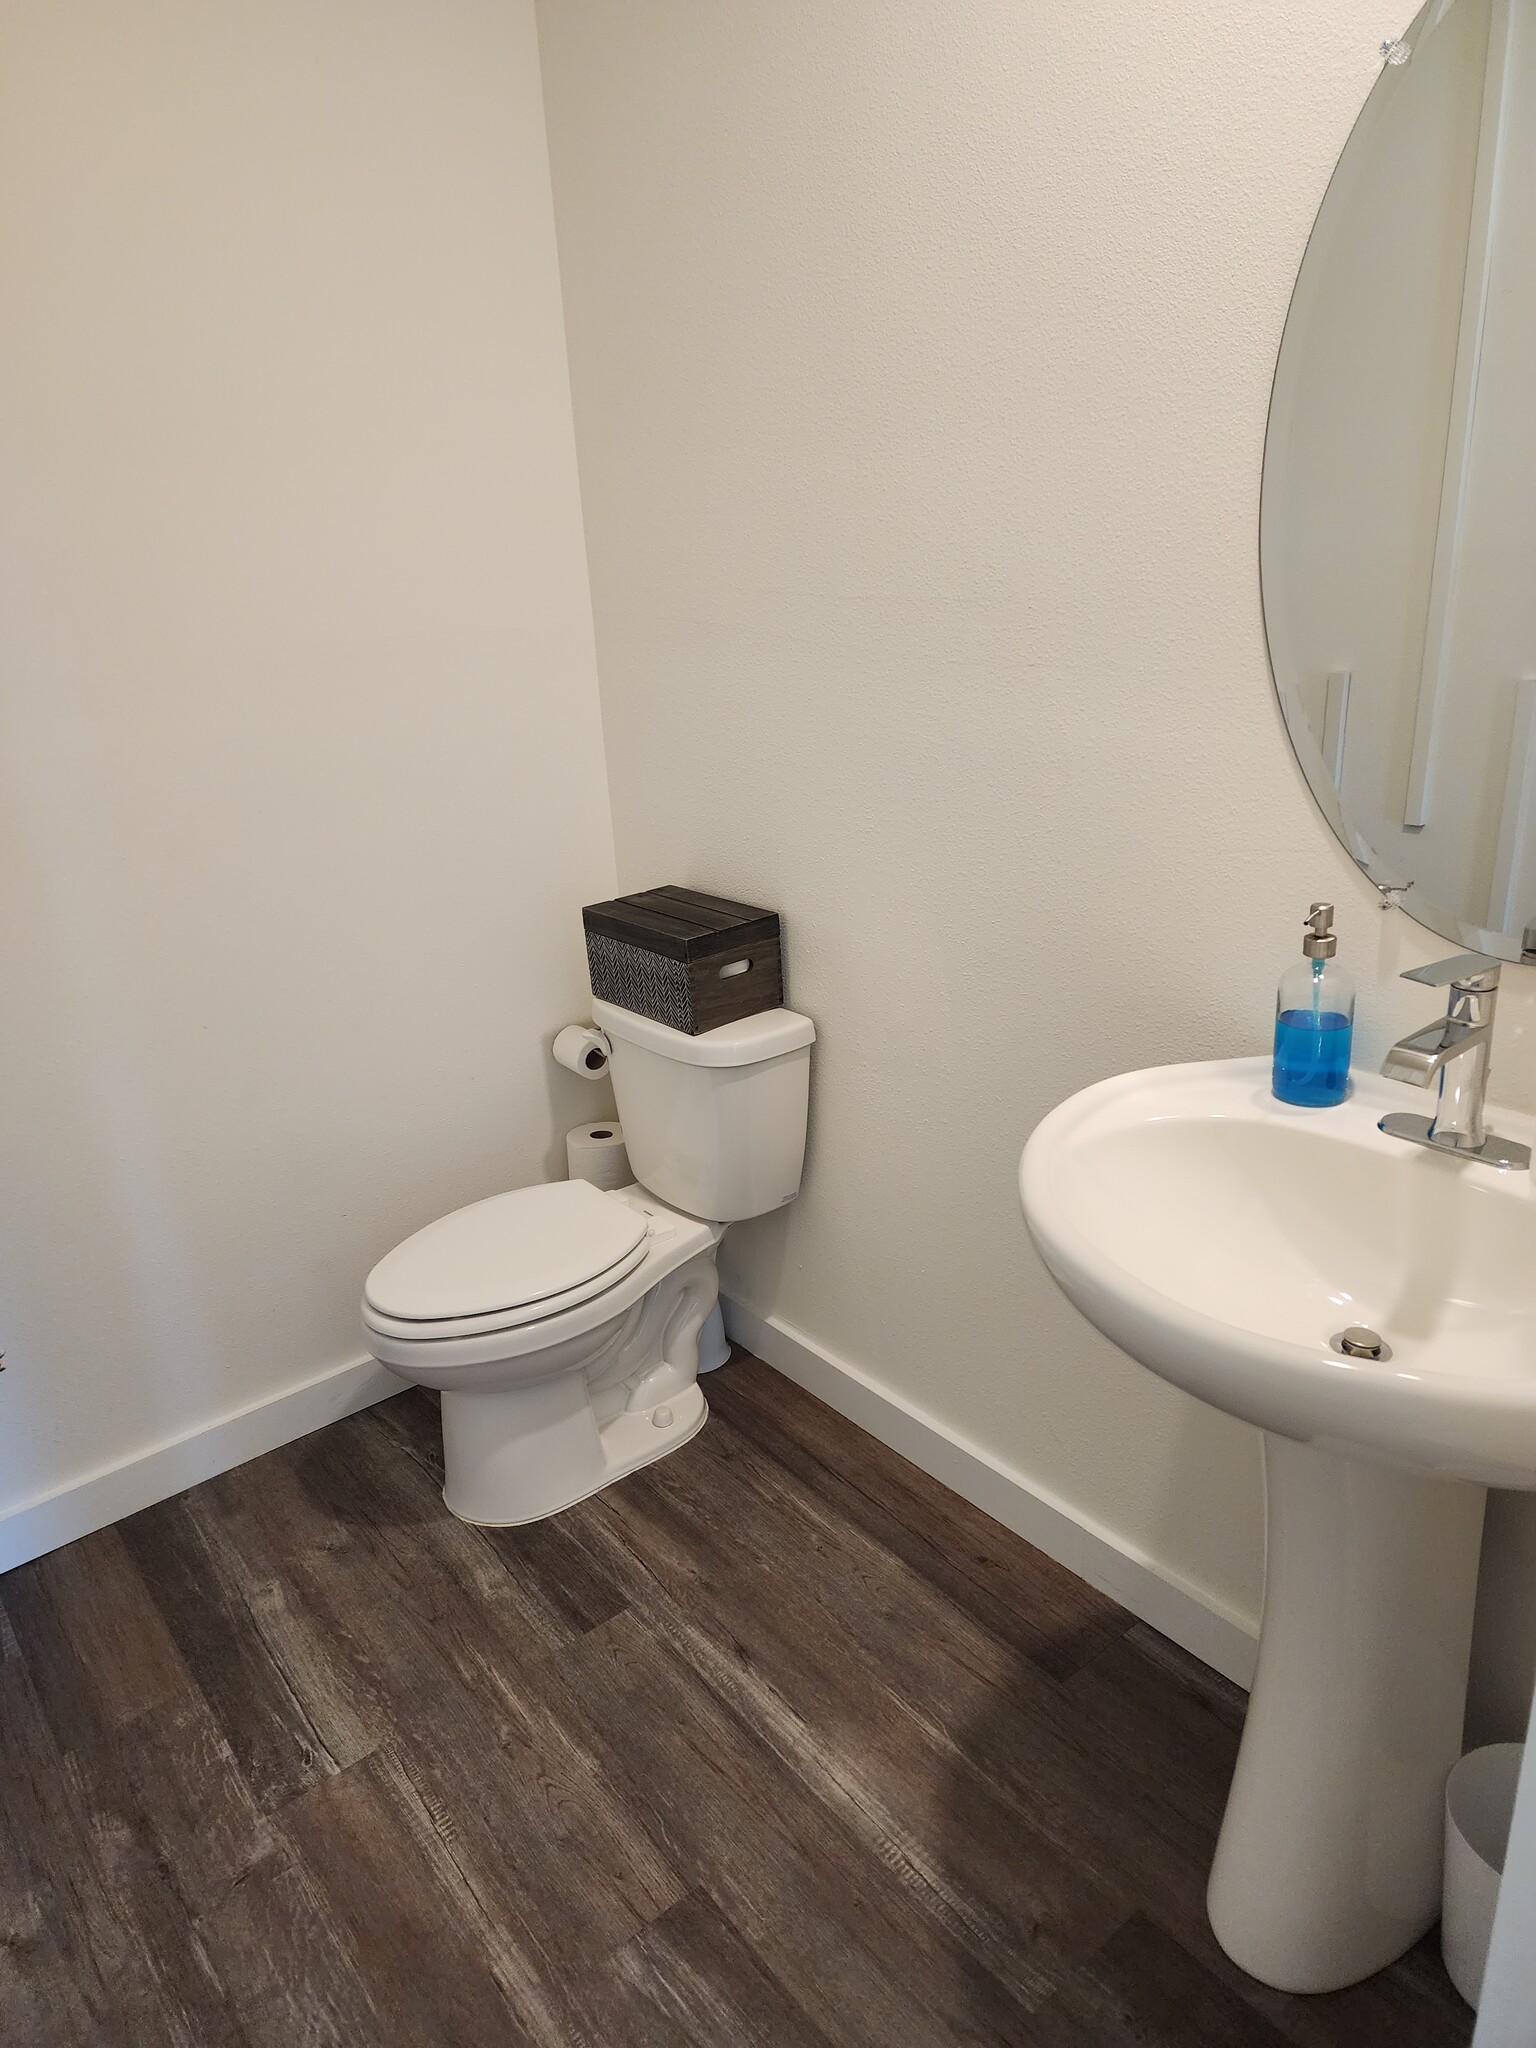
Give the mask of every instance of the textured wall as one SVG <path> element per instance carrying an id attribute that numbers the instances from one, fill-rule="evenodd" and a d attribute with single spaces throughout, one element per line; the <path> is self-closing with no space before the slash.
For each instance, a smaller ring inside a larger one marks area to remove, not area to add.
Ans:
<path id="1" fill-rule="evenodd" d="M 621 880 L 691 882 L 784 907 L 793 1001 L 818 1020 L 813 1149 L 804 1196 L 787 1214 L 730 1233 L 727 1284 L 980 1440 L 1225 1604 L 1252 1612 L 1261 1573 L 1257 1436 L 1152 1380 L 1098 1338 L 1054 1289 L 1024 1236 L 1014 1181 L 1020 1145 L 1047 1107 L 1117 1069 L 1264 1049 L 1274 991 L 1310 897 L 1337 897 L 1344 951 L 1363 981 L 1359 1049 L 1368 1061 L 1425 1009 L 1393 976 L 1445 948 L 1376 901 L 1327 833 L 1294 766 L 1269 686 L 1254 537 L 1267 396 L 1292 279 L 1334 159 L 1377 73 L 1376 42 L 1408 17 L 1319 0 L 1287 7 L 949 0 L 949 4 L 540 0 L 540 34 Z M 1536 1097 L 1531 974 L 1511 969 L 1498 1087 Z"/>
<path id="2" fill-rule="evenodd" d="M 576 905 L 612 887 L 611 852 L 532 11 L 522 0 L 377 0 L 214 9 L 191 0 L 9 0 L 0 16 L 0 577 L 4 998 L 0 1144 L 0 1512 L 363 1354 L 355 1311 L 363 1272 L 398 1236 L 455 1204 L 563 1166 L 555 1135 L 590 1107 L 574 1078 L 559 1092 L 538 1043 L 587 998 Z"/>

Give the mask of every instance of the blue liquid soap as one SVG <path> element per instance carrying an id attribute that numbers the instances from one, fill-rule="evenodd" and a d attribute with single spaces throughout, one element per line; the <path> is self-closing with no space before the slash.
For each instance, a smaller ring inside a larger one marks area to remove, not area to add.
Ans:
<path id="1" fill-rule="evenodd" d="M 1331 928 L 1334 906 L 1325 902 L 1314 903 L 1304 928 L 1303 957 L 1292 964 L 1281 978 L 1277 995 L 1272 1080 L 1274 1096 L 1296 1106 L 1325 1107 L 1343 1102 L 1348 1089 L 1354 1003 L 1352 984 L 1335 957 L 1337 942 Z"/>
<path id="2" fill-rule="evenodd" d="M 1334 1010 L 1284 1009 L 1276 1018 L 1274 1039 L 1273 1092 L 1280 1099 L 1299 1106 L 1327 1107 L 1342 1102 L 1347 1090 L 1352 1032 L 1351 1018 Z"/>

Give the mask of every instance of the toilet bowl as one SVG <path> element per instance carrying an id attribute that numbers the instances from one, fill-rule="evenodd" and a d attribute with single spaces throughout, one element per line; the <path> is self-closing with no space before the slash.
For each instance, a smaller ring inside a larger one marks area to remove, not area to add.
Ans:
<path id="1" fill-rule="evenodd" d="M 361 1316 L 372 1354 L 402 1378 L 440 1391 L 447 1507 L 466 1521 L 503 1526 L 543 1519 L 686 1442 L 705 1422 L 708 1410 L 697 1383 L 699 1335 L 717 1300 L 716 1249 L 728 1223 L 782 1206 L 798 1192 L 804 1153 L 812 1024 L 795 1013 L 776 1009 L 694 1037 L 600 1002 L 593 1009 L 612 1046 L 611 1073 L 630 1158 L 642 1180 L 617 1192 L 570 1180 L 516 1189 L 464 1207 L 416 1232 L 374 1266 L 365 1286 Z"/>

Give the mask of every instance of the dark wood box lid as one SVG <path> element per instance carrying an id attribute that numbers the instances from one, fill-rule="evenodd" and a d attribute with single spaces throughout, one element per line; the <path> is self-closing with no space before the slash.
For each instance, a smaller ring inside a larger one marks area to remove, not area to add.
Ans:
<path id="1" fill-rule="evenodd" d="M 584 928 L 677 960 L 687 961 L 780 937 L 779 913 L 670 885 L 583 907 Z"/>

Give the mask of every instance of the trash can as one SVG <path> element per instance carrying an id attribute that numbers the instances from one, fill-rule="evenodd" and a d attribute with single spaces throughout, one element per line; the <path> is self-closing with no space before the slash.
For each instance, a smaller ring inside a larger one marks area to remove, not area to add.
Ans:
<path id="1" fill-rule="evenodd" d="M 1456 1988 L 1472 2007 L 1477 2007 L 1487 1957 L 1525 1744 L 1510 1742 L 1482 1747 L 1463 1756 L 1448 1775 L 1445 1799 L 1445 1860 L 1441 1943 L 1445 1966 Z"/>

